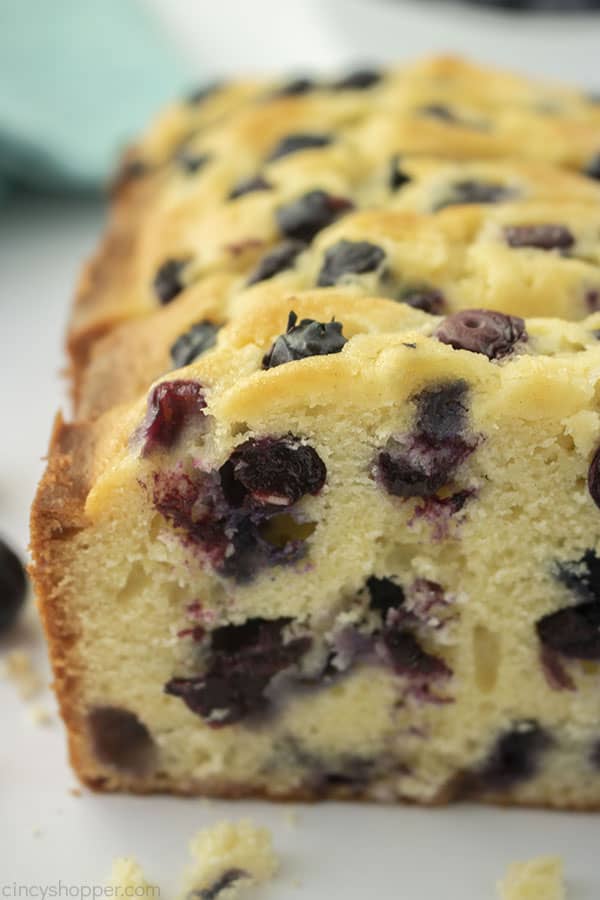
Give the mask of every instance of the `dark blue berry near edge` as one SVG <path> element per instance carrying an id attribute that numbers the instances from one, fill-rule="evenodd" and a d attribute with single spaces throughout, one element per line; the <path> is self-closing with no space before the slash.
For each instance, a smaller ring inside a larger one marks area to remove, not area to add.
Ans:
<path id="1" fill-rule="evenodd" d="M 132 712 L 120 707 L 103 706 L 93 708 L 88 715 L 88 726 L 95 755 L 103 763 L 125 772 L 144 774 L 154 761 L 156 749 L 150 733 L 144 723 Z"/>
<path id="2" fill-rule="evenodd" d="M 241 880 L 249 877 L 249 874 L 245 870 L 237 868 L 230 868 L 217 878 L 210 886 L 199 891 L 194 891 L 188 896 L 188 900 L 216 900 L 226 890 Z"/>
<path id="3" fill-rule="evenodd" d="M 468 408 L 468 395 L 469 387 L 467 382 L 463 380 L 455 380 L 440 383 L 424 390 L 412 398 L 417 408 L 415 427 L 417 433 L 426 437 L 430 440 L 441 442 L 454 439 L 463 434 L 467 426 Z"/>
<path id="4" fill-rule="evenodd" d="M 421 646 L 415 635 L 402 624 L 393 623 L 384 627 L 381 638 L 382 643 L 389 661 L 397 674 L 412 677 L 422 677 L 428 679 L 434 679 L 447 676 L 452 673 L 443 660 L 425 651 Z"/>
<path id="5" fill-rule="evenodd" d="M 446 306 L 446 302 L 444 296 L 440 290 L 426 285 L 406 286 L 399 292 L 398 301 L 432 315 L 442 315 Z"/>
<path id="6" fill-rule="evenodd" d="M 346 198 L 328 194 L 324 191 L 316 189 L 307 193 L 276 210 L 276 220 L 281 233 L 288 238 L 310 243 L 317 233 L 354 208 L 354 204 Z"/>
<path id="7" fill-rule="evenodd" d="M 540 642 L 546 647 L 571 659 L 600 661 L 600 602 L 592 601 L 573 606 L 564 608 L 543 617 L 536 622 L 536 631 Z"/>
<path id="8" fill-rule="evenodd" d="M 229 502 L 238 503 L 242 500 L 255 506 L 274 505 L 278 507 L 291 506 L 307 494 L 317 495 L 326 481 L 326 467 L 319 455 L 311 446 L 290 435 L 285 438 L 252 438 L 240 445 L 232 454 L 226 464 L 226 472 L 222 472 L 222 483 L 226 481 L 225 494 Z"/>
<path id="9" fill-rule="evenodd" d="M 292 311 L 289 315 L 286 333 L 278 337 L 269 351 L 263 359 L 262 369 L 270 369 L 289 362 L 317 355 L 326 355 L 341 352 L 347 341 L 342 332 L 342 323 L 333 321 L 329 323 L 321 323 L 311 319 L 302 319 L 298 325 L 296 314 Z"/>
<path id="10" fill-rule="evenodd" d="M 301 151 L 324 148 L 332 143 L 332 138 L 329 134 L 313 133 L 295 133 L 284 137 L 279 141 L 266 160 L 272 162 L 285 156 Z"/>
<path id="11" fill-rule="evenodd" d="M 515 190 L 510 188 L 503 184 L 478 181 L 469 179 L 457 182 L 451 185 L 445 198 L 437 202 L 433 207 L 433 211 L 439 211 L 447 207 L 455 205 L 484 204 L 493 204 L 503 202 L 515 198 L 516 194 Z"/>
<path id="12" fill-rule="evenodd" d="M 497 360 L 510 354 L 518 343 L 528 340 L 524 320 L 519 317 L 506 315 L 496 311 L 477 309 L 473 310 L 463 310 L 446 317 L 433 334 L 438 340 L 457 349 L 483 354 L 490 360 Z"/>
<path id="13" fill-rule="evenodd" d="M 192 325 L 188 331 L 178 337 L 171 347 L 170 354 L 174 368 L 181 368 L 190 364 L 201 355 L 216 344 L 217 336 L 221 326 L 207 320 L 203 320 Z"/>
<path id="14" fill-rule="evenodd" d="M 274 188 L 262 175 L 257 175 L 238 181 L 231 190 L 227 198 L 229 201 L 234 200 L 249 193 L 265 191 L 269 191 Z"/>
<path id="15" fill-rule="evenodd" d="M 197 382 L 181 380 L 160 382 L 151 392 L 148 399 L 148 408 L 143 427 L 144 442 L 142 452 L 144 456 L 161 449 L 170 449 L 177 441 L 186 425 L 190 424 L 203 415 L 206 404 L 201 386 Z"/>
<path id="16" fill-rule="evenodd" d="M 204 674 L 191 678 L 173 678 L 165 686 L 165 693 L 182 698 L 188 707 L 215 728 L 233 724 L 267 709 L 269 702 L 266 691 L 272 679 L 280 672 L 296 664 L 311 647 L 310 637 L 299 637 L 285 642 L 283 630 L 292 620 L 284 618 L 269 620 L 254 618 L 241 625 L 230 625 L 215 629 L 210 639 L 208 668 Z"/>
<path id="17" fill-rule="evenodd" d="M 13 626 L 25 601 L 27 590 L 27 580 L 24 567 L 16 554 L 4 541 L 0 539 L 0 635 Z"/>
<path id="18" fill-rule="evenodd" d="M 595 504 L 600 508 L 600 446 L 596 451 L 592 459 L 588 472 L 588 486 L 589 492 Z"/>
<path id="19" fill-rule="evenodd" d="M 381 247 L 366 241 L 353 242 L 345 240 L 341 240 L 326 251 L 323 265 L 318 276 L 317 285 L 323 287 L 336 285 L 342 278 L 348 275 L 368 273 L 377 270 L 382 264 L 385 258 L 385 253 Z"/>
<path id="20" fill-rule="evenodd" d="M 403 171 L 400 165 L 401 156 L 397 154 L 392 157 L 389 166 L 388 185 L 391 191 L 394 192 L 398 190 L 408 183 L 412 181 L 411 177 Z"/>
<path id="21" fill-rule="evenodd" d="M 316 82 L 312 79 L 308 77 L 297 77 L 287 82 L 275 90 L 271 96 L 278 97 L 299 96 L 310 92 L 316 88 Z"/>
<path id="22" fill-rule="evenodd" d="M 259 261 L 256 268 L 251 274 L 245 283 L 249 286 L 270 279 L 281 272 L 292 268 L 298 255 L 307 247 L 302 241 L 292 240 L 288 240 L 277 245 Z"/>
<path id="23" fill-rule="evenodd" d="M 385 620 L 389 611 L 398 609 L 405 603 L 405 596 L 403 588 L 387 577 L 381 578 L 371 576 L 366 583 L 370 598 L 369 605 L 371 609 L 381 613 L 382 619 Z"/>
<path id="24" fill-rule="evenodd" d="M 381 73 L 377 70 L 372 68 L 361 68 L 347 74 L 332 84 L 332 89 L 337 91 L 350 90 L 365 90 L 370 88 L 377 84 L 381 81 L 382 77 Z"/>
<path id="25" fill-rule="evenodd" d="M 527 720 L 515 724 L 512 730 L 500 736 L 487 759 L 475 774 L 473 787 L 485 791 L 503 791 L 508 790 L 534 777 L 538 773 L 541 758 L 552 742 L 548 734 L 535 722 Z"/>
<path id="26" fill-rule="evenodd" d="M 161 304 L 165 305 L 171 302 L 185 287 L 182 276 L 189 259 L 168 259 L 161 265 L 157 271 L 153 281 L 153 289 Z"/>
<path id="27" fill-rule="evenodd" d="M 196 152 L 188 148 L 183 148 L 177 152 L 174 158 L 174 162 L 181 170 L 187 174 L 195 174 L 205 167 L 211 159 L 210 155 L 206 153 Z"/>
<path id="28" fill-rule="evenodd" d="M 558 580 L 582 600 L 596 600 L 600 602 L 600 559 L 592 549 L 587 549 L 579 560 L 572 562 L 560 563 L 556 573 Z"/>
<path id="29" fill-rule="evenodd" d="M 533 248 L 545 251 L 550 251 L 554 250 L 565 251 L 572 247 L 575 242 L 574 236 L 568 228 L 562 225 L 543 223 L 545 224 L 521 225 L 511 225 L 503 227 L 503 233 L 507 244 L 513 248 Z"/>
<path id="30" fill-rule="evenodd" d="M 600 152 L 591 159 L 587 165 L 584 170 L 584 174 L 590 178 L 596 180 L 600 180 Z"/>

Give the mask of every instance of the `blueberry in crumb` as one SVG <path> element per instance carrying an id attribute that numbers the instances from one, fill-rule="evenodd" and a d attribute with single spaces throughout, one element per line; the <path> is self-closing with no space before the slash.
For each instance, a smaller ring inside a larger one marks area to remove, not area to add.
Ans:
<path id="1" fill-rule="evenodd" d="M 584 174 L 591 178 L 596 180 L 600 180 L 600 152 L 592 158 L 584 170 Z"/>
<path id="2" fill-rule="evenodd" d="M 565 251 L 573 246 L 575 242 L 574 236 L 568 228 L 562 225 L 545 223 L 541 224 L 504 226 L 503 233 L 508 246 L 515 248 L 533 248 L 546 251 L 557 250 Z"/>
<path id="3" fill-rule="evenodd" d="M 281 507 L 291 506 L 307 494 L 316 495 L 323 487 L 326 477 L 326 467 L 319 455 L 311 446 L 290 435 L 285 438 L 252 438 L 237 447 L 225 465 L 227 469 L 223 476 L 227 479 L 226 497 L 235 504 L 241 498 L 259 507 L 265 505 Z"/>
<path id="4" fill-rule="evenodd" d="M 335 285 L 346 275 L 369 273 L 376 270 L 382 265 L 385 258 L 385 253 L 381 247 L 366 241 L 353 242 L 346 240 L 342 240 L 329 248 L 325 254 L 324 262 L 318 277 L 317 285 L 322 287 Z"/>
<path id="5" fill-rule="evenodd" d="M 213 631 L 210 640 L 208 668 L 203 675 L 190 678 L 173 678 L 165 686 L 165 693 L 182 698 L 191 711 L 203 717 L 211 727 L 217 728 L 233 724 L 265 710 L 270 705 L 266 691 L 272 679 L 280 672 L 296 664 L 311 647 L 310 637 L 300 637 L 285 641 L 284 629 L 292 620 L 285 618 L 270 620 L 256 618 L 247 620 L 244 624 L 223 626 Z"/>
<path id="6" fill-rule="evenodd" d="M 210 155 L 206 153 L 196 152 L 188 148 L 183 148 L 177 152 L 174 158 L 175 163 L 187 174 L 195 174 L 205 167 L 210 160 Z"/>
<path id="7" fill-rule="evenodd" d="M 277 245 L 260 260 L 256 268 L 251 274 L 245 283 L 249 286 L 270 279 L 281 272 L 292 268 L 298 255 L 307 247 L 304 242 L 296 240 L 288 240 Z"/>
<path id="8" fill-rule="evenodd" d="M 453 439 L 462 434 L 467 427 L 468 407 L 468 395 L 469 387 L 467 382 L 461 379 L 436 384 L 423 390 L 412 398 L 417 408 L 415 427 L 418 433 L 432 441 L 442 442 Z"/>
<path id="9" fill-rule="evenodd" d="M 593 457 L 588 472 L 588 486 L 589 492 L 595 504 L 600 508 L 600 448 L 598 448 Z"/>
<path id="10" fill-rule="evenodd" d="M 343 197 L 331 195 L 322 190 L 313 190 L 277 209 L 276 218 L 279 229 L 288 238 L 302 241 L 309 243 L 319 231 L 331 224 L 344 214 L 354 208 L 354 204 L 349 200 Z"/>
<path id="11" fill-rule="evenodd" d="M 398 190 L 408 183 L 412 181 L 411 177 L 403 171 L 400 165 L 400 155 L 396 154 L 391 159 L 389 167 L 388 184 L 391 191 L 394 192 Z"/>
<path id="12" fill-rule="evenodd" d="M 210 886 L 199 891 L 193 891 L 188 900 L 194 900 L 195 897 L 198 900 L 218 900 L 219 896 L 225 891 L 241 880 L 249 877 L 248 873 L 244 870 L 237 868 L 230 868 L 217 878 Z"/>
<path id="13" fill-rule="evenodd" d="M 262 369 L 270 369 L 289 362 L 317 355 L 326 355 L 341 352 L 347 341 L 342 332 L 342 323 L 333 321 L 328 323 L 321 323 L 311 319 L 302 319 L 298 325 L 296 314 L 292 311 L 289 315 L 286 333 L 278 337 L 269 351 L 263 359 Z"/>
<path id="14" fill-rule="evenodd" d="M 317 85 L 314 80 L 308 77 L 298 77 L 286 83 L 273 92 L 272 96 L 277 97 L 296 96 L 308 93 L 315 89 Z"/>
<path id="15" fill-rule="evenodd" d="M 329 146 L 332 142 L 331 136 L 327 134 L 313 133 L 296 133 L 283 137 L 277 144 L 268 157 L 268 161 L 272 162 L 283 157 L 300 151 L 312 149 L 317 149 Z"/>
<path id="16" fill-rule="evenodd" d="M 217 336 L 221 326 L 207 320 L 193 324 L 189 330 L 178 337 L 171 347 L 170 352 L 172 363 L 175 368 L 181 368 L 190 364 L 201 355 L 216 344 Z"/>
<path id="17" fill-rule="evenodd" d="M 228 195 L 227 199 L 231 201 L 252 192 L 269 191 L 274 188 L 262 175 L 257 175 L 243 179 L 236 183 Z"/>
<path id="18" fill-rule="evenodd" d="M 500 736 L 488 758 L 476 774 L 476 784 L 481 790 L 500 791 L 507 790 L 534 777 L 538 773 L 541 755 L 551 746 L 551 738 L 536 722 L 525 720 L 514 725 L 512 730 Z"/>
<path id="19" fill-rule="evenodd" d="M 390 610 L 397 610 L 405 603 L 405 593 L 401 586 L 397 584 L 391 579 L 386 577 L 382 578 L 371 576 L 366 583 L 370 598 L 369 604 L 370 608 L 380 613 L 384 622 Z"/>
<path id="20" fill-rule="evenodd" d="M 482 354 L 493 360 L 502 358 L 510 354 L 518 343 L 528 340 L 524 321 L 521 317 L 507 315 L 491 310 L 477 309 L 473 310 L 463 310 L 446 317 L 433 334 L 438 340 L 454 348 Z"/>
<path id="21" fill-rule="evenodd" d="M 560 564 L 556 573 L 559 580 L 562 583 L 582 600 L 596 600 L 600 603 L 600 559 L 593 549 L 587 549 L 579 560 Z"/>
<path id="22" fill-rule="evenodd" d="M 201 385 L 194 381 L 177 380 L 161 382 L 151 391 L 148 401 L 148 410 L 143 427 L 144 441 L 142 453 L 146 455 L 158 449 L 169 449 L 175 444 L 185 426 L 203 414 L 206 404 Z"/>
<path id="23" fill-rule="evenodd" d="M 443 660 L 425 651 L 413 633 L 402 624 L 394 623 L 383 628 L 381 640 L 386 654 L 396 674 L 412 677 L 423 677 L 427 679 L 433 679 L 450 676 L 451 671 Z"/>
<path id="24" fill-rule="evenodd" d="M 168 259 L 160 266 L 154 278 L 153 285 L 154 291 L 161 304 L 165 305 L 171 302 L 185 287 L 182 276 L 189 259 Z"/>
<path id="25" fill-rule="evenodd" d="M 27 590 L 27 580 L 24 567 L 16 554 L 4 541 L 0 539 L 0 635 L 12 627 L 16 620 L 18 615 L 24 604 Z"/>
<path id="26" fill-rule="evenodd" d="M 88 725 L 95 754 L 101 762 L 124 772 L 142 774 L 150 769 L 155 757 L 155 744 L 146 726 L 133 712 L 119 707 L 109 706 L 94 707 L 88 714 Z"/>
<path id="27" fill-rule="evenodd" d="M 471 179 L 466 179 L 455 183 L 450 186 L 448 195 L 433 206 L 433 211 L 439 211 L 449 206 L 456 205 L 481 204 L 493 204 L 506 201 L 515 197 L 515 191 L 503 184 L 479 181 Z"/>
<path id="28" fill-rule="evenodd" d="M 568 658 L 584 660 L 600 660 L 600 602 L 595 600 L 558 610 L 539 619 L 536 624 L 536 631 L 539 639 L 543 646 Z"/>
<path id="29" fill-rule="evenodd" d="M 446 302 L 444 296 L 441 291 L 436 288 L 425 285 L 405 286 L 400 292 L 398 297 L 398 301 L 432 315 L 442 315 L 446 306 Z"/>
<path id="30" fill-rule="evenodd" d="M 333 84 L 332 88 L 339 91 L 346 90 L 364 90 L 369 88 L 380 82 L 382 77 L 378 70 L 370 68 L 362 68 L 349 73 Z"/>

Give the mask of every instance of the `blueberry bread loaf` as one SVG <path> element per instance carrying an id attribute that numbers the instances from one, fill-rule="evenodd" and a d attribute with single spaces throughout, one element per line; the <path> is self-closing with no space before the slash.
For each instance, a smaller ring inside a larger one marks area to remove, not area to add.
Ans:
<path id="1" fill-rule="evenodd" d="M 129 156 L 118 181 L 111 230 L 83 280 L 70 330 L 75 418 L 70 424 L 58 419 L 32 515 L 33 568 L 73 764 L 92 788 L 280 798 L 353 798 L 433 803 L 458 798 L 576 808 L 600 807 L 600 719 L 596 697 L 600 672 L 600 224 L 594 150 L 600 145 L 600 110 L 583 96 L 441 58 L 387 73 L 361 71 L 328 83 L 242 84 L 206 92 L 167 111 Z"/>

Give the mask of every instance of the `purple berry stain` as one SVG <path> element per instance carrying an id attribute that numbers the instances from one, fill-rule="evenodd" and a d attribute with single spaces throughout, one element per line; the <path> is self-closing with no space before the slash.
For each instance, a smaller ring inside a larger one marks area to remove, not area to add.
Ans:
<path id="1" fill-rule="evenodd" d="M 203 417 L 206 405 L 201 384 L 192 381 L 177 380 L 161 382 L 149 394 L 147 414 L 141 430 L 144 437 L 142 453 L 145 457 L 158 449 L 168 450 L 173 447 L 183 432 L 184 427 L 198 421 Z"/>

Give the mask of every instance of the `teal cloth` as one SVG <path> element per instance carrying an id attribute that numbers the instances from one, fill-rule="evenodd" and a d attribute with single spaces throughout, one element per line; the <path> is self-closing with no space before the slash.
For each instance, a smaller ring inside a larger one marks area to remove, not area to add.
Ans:
<path id="1" fill-rule="evenodd" d="M 160 105 L 179 94 L 190 81 L 184 65 L 156 22 L 139 0 L 0 0 L 0 198 L 16 186 L 48 191 L 96 191 L 105 184 L 124 146 L 146 123 Z"/>

